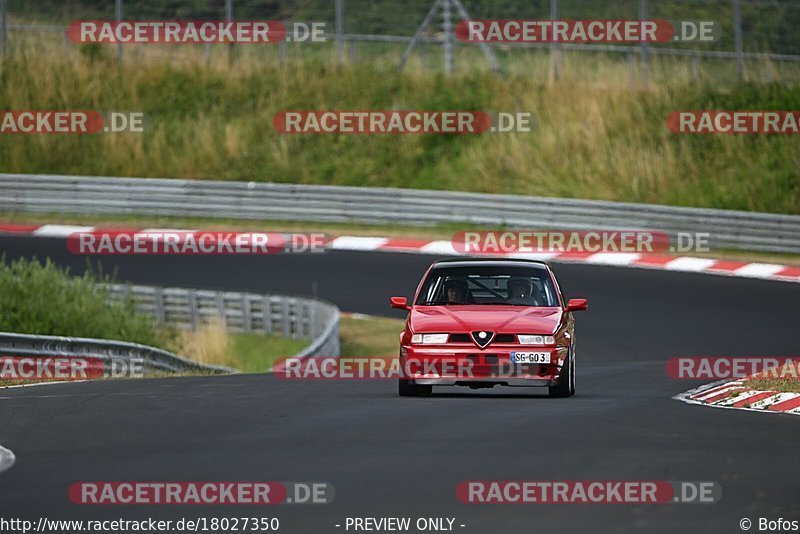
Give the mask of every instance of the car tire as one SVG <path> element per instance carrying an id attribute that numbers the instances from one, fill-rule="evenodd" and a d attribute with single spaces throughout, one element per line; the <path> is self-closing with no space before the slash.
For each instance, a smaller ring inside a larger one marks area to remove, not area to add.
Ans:
<path id="1" fill-rule="evenodd" d="M 575 393 L 575 358 L 571 349 L 570 351 L 568 360 L 568 364 L 563 366 L 559 380 L 559 384 L 548 388 L 549 397 L 554 398 L 564 398 L 573 396 Z"/>
<path id="2" fill-rule="evenodd" d="M 415 384 L 410 380 L 400 379 L 398 382 L 398 392 L 400 397 L 413 397 L 426 395 L 430 395 L 432 392 L 432 385 L 419 385 Z"/>

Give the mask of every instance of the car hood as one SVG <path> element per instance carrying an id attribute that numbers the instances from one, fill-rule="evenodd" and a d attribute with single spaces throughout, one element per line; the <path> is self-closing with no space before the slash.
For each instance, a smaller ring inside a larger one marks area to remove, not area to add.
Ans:
<path id="1" fill-rule="evenodd" d="M 409 319 L 412 332 L 445 333 L 485 330 L 500 333 L 513 333 L 550 334 L 555 332 L 562 319 L 563 312 L 561 308 L 553 307 L 536 307 L 493 305 L 457 305 L 455 306 L 416 306 L 411 310 Z"/>

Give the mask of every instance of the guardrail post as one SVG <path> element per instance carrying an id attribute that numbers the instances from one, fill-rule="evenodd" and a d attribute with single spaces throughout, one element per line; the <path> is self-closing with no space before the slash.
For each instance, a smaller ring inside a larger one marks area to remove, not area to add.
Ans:
<path id="1" fill-rule="evenodd" d="M 263 325 L 263 329 L 265 334 L 272 334 L 272 310 L 271 301 L 269 296 L 264 296 L 262 303 Z"/>
<path id="2" fill-rule="evenodd" d="M 164 305 L 164 298 L 163 289 L 160 287 L 156 287 L 154 293 L 154 310 L 156 317 L 156 321 L 163 324 L 166 320 Z"/>
<path id="3" fill-rule="evenodd" d="M 223 328 L 227 329 L 227 321 L 225 304 L 224 300 L 224 296 L 222 292 L 217 292 L 215 297 L 217 310 Z"/>
<path id="4" fill-rule="evenodd" d="M 246 333 L 250 333 L 252 329 L 251 321 L 252 319 L 251 308 L 251 304 L 250 300 L 249 295 L 245 293 L 242 297 L 242 321 L 243 319 L 242 331 Z"/>
<path id="5" fill-rule="evenodd" d="M 283 311 L 281 319 L 282 327 L 282 333 L 283 337 L 290 337 L 291 333 L 290 316 L 290 299 L 285 297 L 281 298 L 282 304 L 282 311 Z"/>
<path id="6" fill-rule="evenodd" d="M 302 311 L 301 316 L 301 322 L 300 337 L 305 338 L 312 338 L 311 332 L 314 330 L 313 317 L 313 306 L 310 305 L 309 302 L 304 300 L 301 307 Z"/>
<path id="7" fill-rule="evenodd" d="M 187 293 L 187 301 L 188 301 L 191 330 L 196 331 L 199 323 L 198 318 L 197 299 L 197 295 L 195 289 L 190 289 Z"/>
<path id="8" fill-rule="evenodd" d="M 740 81 L 744 79 L 744 58 L 741 13 L 741 0 L 733 0 L 733 30 L 735 47 L 737 77 Z"/>

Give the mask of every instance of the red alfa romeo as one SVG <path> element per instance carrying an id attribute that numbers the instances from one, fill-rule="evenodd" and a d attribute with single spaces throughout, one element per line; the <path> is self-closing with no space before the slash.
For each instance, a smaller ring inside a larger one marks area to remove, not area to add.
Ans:
<path id="1" fill-rule="evenodd" d="M 431 265 L 418 287 L 411 306 L 405 297 L 391 297 L 391 306 L 409 311 L 400 340 L 400 361 L 403 374 L 399 381 L 399 395 L 404 396 L 430 395 L 433 386 L 466 386 L 475 389 L 499 385 L 516 387 L 547 386 L 550 397 L 568 397 L 574 395 L 576 360 L 573 312 L 588 309 L 587 299 L 565 300 L 554 274 L 546 263 L 532 260 L 510 259 L 474 259 L 456 258 L 437 261 Z"/>

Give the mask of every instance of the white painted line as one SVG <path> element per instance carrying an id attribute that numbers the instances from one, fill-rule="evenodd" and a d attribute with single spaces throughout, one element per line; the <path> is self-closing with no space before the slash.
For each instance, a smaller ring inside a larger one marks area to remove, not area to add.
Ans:
<path id="1" fill-rule="evenodd" d="M 181 234 L 194 233 L 198 230 L 190 229 L 181 229 L 159 228 L 147 228 L 149 229 L 135 230 L 130 230 L 134 233 L 139 234 L 151 233 L 152 234 Z"/>
<path id="2" fill-rule="evenodd" d="M 652 270 L 662 270 L 696 272 L 718 276 L 741 277 L 787 282 L 800 283 L 800 277 L 781 276 L 776 274 L 788 268 L 784 265 L 757 263 L 747 264 L 735 270 L 709 270 L 720 260 L 692 257 L 678 257 L 662 265 L 636 263 L 642 258 L 642 254 L 626 253 L 611 253 L 599 252 L 584 258 L 566 256 L 561 259 L 562 254 L 556 252 L 496 254 L 496 257 L 507 257 L 547 261 L 558 263 L 584 263 L 625 267 Z M 328 248 L 332 249 L 366 251 L 371 250 L 380 250 L 390 239 L 383 237 L 370 237 L 340 236 L 329 243 Z M 388 249 L 393 252 L 461 256 L 467 255 L 454 249 L 450 241 L 436 240 L 417 248 Z M 45 237 L 66 237 L 75 232 L 84 232 L 97 231 L 96 227 L 49 224 L 32 231 L 30 235 Z M 141 230 L 131 231 L 137 234 L 177 232 L 175 233 L 196 233 L 204 231 L 195 229 L 170 229 L 150 228 Z"/>
<path id="3" fill-rule="evenodd" d="M 344 250 L 376 250 L 388 242 L 388 238 L 368 237 L 341 236 L 334 239 L 329 243 L 328 248 Z"/>
<path id="4" fill-rule="evenodd" d="M 774 404 L 796 397 L 798 393 L 779 393 L 762 400 L 754 403 L 749 407 L 737 407 L 725 404 L 728 399 L 724 398 L 712 403 L 705 402 L 699 399 L 708 396 L 713 396 L 723 391 L 722 388 L 710 395 L 704 395 L 701 393 L 720 388 L 721 386 L 734 385 L 740 385 L 741 381 L 730 382 L 722 381 L 713 383 L 698 387 L 672 397 L 673 400 L 677 400 L 685 403 L 723 409 L 750 411 L 764 413 L 800 415 L 800 409 L 796 409 L 785 411 L 777 411 L 769 410 L 768 407 Z M 735 400 L 740 400 L 746 397 L 742 396 L 738 396 Z M 760 391 L 754 391 L 754 394 L 763 393 Z"/>
<path id="5" fill-rule="evenodd" d="M 65 225 L 47 224 L 42 226 L 41 226 L 32 232 L 33 235 L 41 237 L 61 237 L 65 238 L 76 232 L 91 232 L 96 228 L 92 226 L 75 226 Z"/>
<path id="6" fill-rule="evenodd" d="M 514 258 L 544 261 L 548 260 L 553 259 L 561 255 L 561 252 L 517 252 L 508 254 L 508 257 Z"/>
<path id="7" fill-rule="evenodd" d="M 708 399 L 724 394 L 729 393 L 737 389 L 742 387 L 741 384 L 734 384 L 729 387 L 725 387 L 721 389 L 702 395 L 693 397 L 693 400 L 703 401 L 704 403 Z"/>
<path id="8" fill-rule="evenodd" d="M 612 265 L 628 265 L 640 259 L 642 254 L 636 253 L 624 253 L 600 252 L 586 258 L 586 263 Z"/>
<path id="9" fill-rule="evenodd" d="M 45 386 L 59 384 L 70 383 L 74 383 L 91 382 L 96 380 L 49 380 L 51 381 L 35 382 L 12 385 L 0 386 L 0 391 L 7 389 L 26 388 L 41 386 Z"/>
<path id="10" fill-rule="evenodd" d="M 696 272 L 703 271 L 707 269 L 717 262 L 717 260 L 712 259 L 689 257 L 679 257 L 664 264 L 664 269 L 676 271 L 685 271 Z"/>
<path id="11" fill-rule="evenodd" d="M 432 241 L 423 246 L 419 250 L 420 252 L 426 254 L 462 255 L 463 252 L 456 251 L 453 246 L 451 241 L 443 240 L 438 240 L 436 241 Z"/>
<path id="12" fill-rule="evenodd" d="M 749 390 L 747 391 L 743 391 L 737 395 L 729 397 L 724 398 L 719 400 L 715 402 L 722 405 L 732 405 L 736 403 L 764 392 L 756 390 Z"/>
<path id="13" fill-rule="evenodd" d="M 771 405 L 776 403 L 783 399 L 784 394 L 779 393 L 755 402 L 751 404 L 750 408 L 760 409 L 764 409 Z"/>
<path id="14" fill-rule="evenodd" d="M 13 466 L 16 460 L 14 453 L 10 450 L 0 446 L 0 473 L 8 469 Z"/>
<path id="15" fill-rule="evenodd" d="M 785 267 L 781 265 L 758 263 L 751 263 L 735 270 L 736 275 L 741 276 L 758 278 L 769 277 L 784 269 Z"/>

